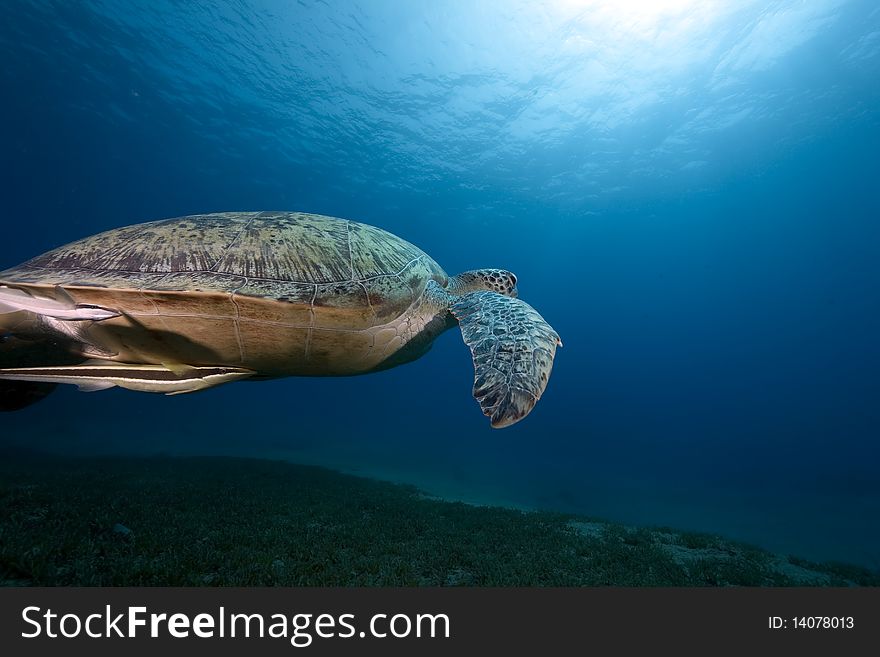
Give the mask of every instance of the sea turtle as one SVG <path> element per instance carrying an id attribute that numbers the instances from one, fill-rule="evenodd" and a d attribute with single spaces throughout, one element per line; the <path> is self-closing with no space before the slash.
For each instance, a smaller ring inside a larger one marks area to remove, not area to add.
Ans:
<path id="1" fill-rule="evenodd" d="M 363 223 L 327 216 L 290 212 L 231 212 L 178 217 L 110 230 L 52 250 L 0 274 L 0 408 L 17 409 L 45 396 L 56 383 L 72 383 L 87 391 L 119 386 L 133 390 L 179 394 L 245 378 L 360 374 L 389 368 L 421 357 L 439 334 L 457 322 L 474 359 L 475 374 L 473 394 L 495 428 L 510 426 L 527 415 L 545 390 L 560 337 L 532 307 L 517 298 L 516 276 L 503 269 L 478 269 L 450 277 L 428 254 L 391 233 Z"/>

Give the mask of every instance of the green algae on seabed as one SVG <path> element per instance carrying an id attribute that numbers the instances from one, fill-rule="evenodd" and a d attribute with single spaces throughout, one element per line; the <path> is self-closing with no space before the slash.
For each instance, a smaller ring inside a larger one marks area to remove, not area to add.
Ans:
<path id="1" fill-rule="evenodd" d="M 9 585 L 92 585 L 261 586 L 265 585 L 422 586 L 700 586 L 879 585 L 877 573 L 844 564 L 816 564 L 706 534 L 683 533 L 664 528 L 632 528 L 574 515 L 475 506 L 426 498 L 417 489 L 284 462 L 237 458 L 105 458 L 69 459 L 10 452 L 0 461 L 0 582 Z"/>

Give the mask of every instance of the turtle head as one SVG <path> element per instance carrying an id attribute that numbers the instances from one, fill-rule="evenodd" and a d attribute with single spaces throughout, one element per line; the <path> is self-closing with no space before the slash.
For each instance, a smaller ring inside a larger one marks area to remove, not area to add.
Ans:
<path id="1" fill-rule="evenodd" d="M 471 292 L 487 290 L 513 298 L 517 298 L 517 278 L 512 272 L 501 269 L 487 268 L 464 272 L 450 278 L 447 288 L 452 294 L 461 295 Z"/>

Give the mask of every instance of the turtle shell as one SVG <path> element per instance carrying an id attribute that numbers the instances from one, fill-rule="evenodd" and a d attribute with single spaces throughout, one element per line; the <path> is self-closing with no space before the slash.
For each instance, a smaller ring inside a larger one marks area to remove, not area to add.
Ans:
<path id="1" fill-rule="evenodd" d="M 251 362 L 249 350 L 272 356 L 271 341 L 281 339 L 292 352 L 302 348 L 313 366 L 306 369 L 321 371 L 321 355 L 315 348 L 319 331 L 357 333 L 392 323 L 420 297 L 429 278 L 446 285 L 447 275 L 437 263 L 417 247 L 379 228 L 335 217 L 291 212 L 238 212 L 186 216 L 113 229 L 55 249 L 0 273 L 0 283 L 49 295 L 58 284 L 77 302 L 118 308 L 155 333 L 167 333 L 166 340 L 182 342 L 169 353 L 154 354 L 156 347 L 130 347 L 120 335 L 104 336 L 105 348 L 142 361 L 174 357 L 188 363 Z M 104 332 L 124 323 L 119 318 L 100 323 Z M 328 341 L 324 357 L 333 359 L 334 340 Z M 336 348 L 345 351 L 344 338 L 335 337 Z"/>

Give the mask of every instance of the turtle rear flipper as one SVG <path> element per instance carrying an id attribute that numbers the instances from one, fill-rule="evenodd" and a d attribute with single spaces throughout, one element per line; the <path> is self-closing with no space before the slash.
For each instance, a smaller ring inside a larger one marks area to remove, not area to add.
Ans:
<path id="1" fill-rule="evenodd" d="M 16 335 L 2 333 L 11 326 L 0 325 L 0 367 L 4 368 L 41 365 L 49 363 L 65 365 L 82 361 L 82 357 L 74 354 L 66 343 L 51 338 L 33 339 L 26 339 Z M 41 400 L 50 394 L 56 387 L 55 383 L 41 382 L 0 380 L 0 411 L 14 411 L 22 409 Z"/>
<path id="2" fill-rule="evenodd" d="M 19 381 L 8 381 L 0 380 L 0 412 L 9 412 L 23 409 L 41 400 L 53 392 L 57 386 L 51 383 L 42 383 Z"/>
<path id="3" fill-rule="evenodd" d="M 459 322 L 464 341 L 469 346 L 474 360 L 475 376 L 473 394 L 479 403 L 484 414 L 490 417 L 492 428 L 501 428 L 511 425 L 525 417 L 539 400 L 548 382 L 557 346 L 562 344 L 558 334 L 530 305 L 518 299 L 489 291 L 476 291 L 464 295 L 449 308 Z"/>

